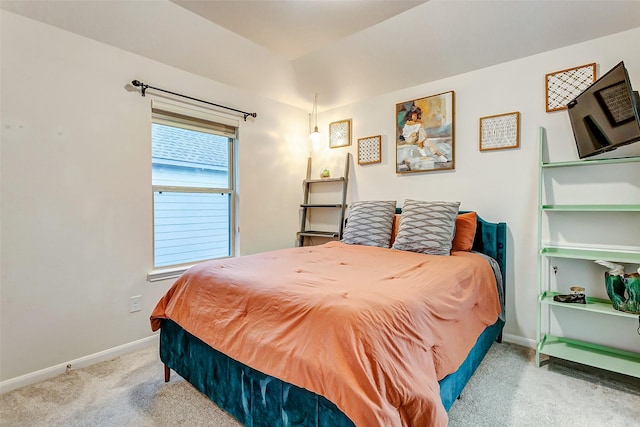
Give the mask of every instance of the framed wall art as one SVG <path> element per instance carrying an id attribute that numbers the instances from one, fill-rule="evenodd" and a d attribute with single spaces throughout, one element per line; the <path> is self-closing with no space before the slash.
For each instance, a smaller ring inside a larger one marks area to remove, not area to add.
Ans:
<path id="1" fill-rule="evenodd" d="M 396 104 L 395 114 L 396 132 L 396 173 L 403 173 L 424 172 L 454 169 L 454 91 L 442 93 Z"/>
<path id="2" fill-rule="evenodd" d="M 480 118 L 479 143 L 479 151 L 485 151 L 515 148 L 519 148 L 519 130 L 520 112 L 512 112 L 508 113 L 490 116 Z"/>
<path id="3" fill-rule="evenodd" d="M 596 80 L 596 64 L 592 63 L 546 74 L 545 79 L 546 111 L 549 112 L 567 109 L 566 105 L 589 86 Z"/>
<path id="4" fill-rule="evenodd" d="M 351 145 L 351 119 L 347 119 L 345 120 L 337 121 L 330 123 L 329 128 L 329 144 L 330 148 L 336 148 L 343 147 Z"/>
<path id="5" fill-rule="evenodd" d="M 372 164 L 377 163 L 381 163 L 381 136 L 379 135 L 377 136 L 372 136 L 358 139 L 358 164 L 361 165 Z"/>

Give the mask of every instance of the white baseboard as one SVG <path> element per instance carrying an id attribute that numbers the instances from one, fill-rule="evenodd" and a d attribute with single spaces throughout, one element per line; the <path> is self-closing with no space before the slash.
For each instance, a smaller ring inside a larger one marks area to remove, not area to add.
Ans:
<path id="1" fill-rule="evenodd" d="M 67 365 L 71 365 L 72 369 L 76 369 L 86 367 L 103 361 L 110 360 L 122 355 L 153 345 L 157 345 L 159 340 L 159 333 L 154 335 L 132 342 L 83 357 L 17 377 L 4 381 L 0 382 L 0 394 L 45 380 L 56 376 L 65 373 L 67 369 Z"/>
<path id="2" fill-rule="evenodd" d="M 503 339 L 504 341 L 516 344 L 535 349 L 537 344 L 535 340 L 530 339 L 515 335 L 503 333 Z"/>
<path id="3" fill-rule="evenodd" d="M 0 382 L 0 394 L 45 380 L 49 379 L 66 372 L 68 363 L 75 369 L 82 368 L 126 354 L 151 345 L 158 345 L 159 335 L 156 334 L 149 337 L 89 355 L 67 362 L 4 381 Z M 503 336 L 504 341 L 532 348 L 536 348 L 536 341 L 516 335 L 504 333 Z"/>

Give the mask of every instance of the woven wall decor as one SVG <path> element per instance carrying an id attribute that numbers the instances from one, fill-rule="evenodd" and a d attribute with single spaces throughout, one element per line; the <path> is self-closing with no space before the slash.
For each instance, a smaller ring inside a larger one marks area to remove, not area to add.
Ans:
<path id="1" fill-rule="evenodd" d="M 377 163 L 381 163 L 381 136 L 380 135 L 376 136 L 372 136 L 358 139 L 358 164 L 361 165 Z"/>
<path id="2" fill-rule="evenodd" d="M 508 113 L 490 116 L 480 118 L 479 147 L 480 151 L 498 150 L 502 149 L 515 148 L 519 148 L 519 132 L 520 112 L 512 112 Z"/>
<path id="3" fill-rule="evenodd" d="M 329 128 L 329 144 L 330 148 L 337 148 L 351 145 L 351 119 L 347 119 L 330 123 Z"/>
<path id="4" fill-rule="evenodd" d="M 593 83 L 596 79 L 596 63 L 584 65 L 550 73 L 545 75 L 546 93 L 546 111 L 549 112 L 567 109 L 566 105 Z"/>

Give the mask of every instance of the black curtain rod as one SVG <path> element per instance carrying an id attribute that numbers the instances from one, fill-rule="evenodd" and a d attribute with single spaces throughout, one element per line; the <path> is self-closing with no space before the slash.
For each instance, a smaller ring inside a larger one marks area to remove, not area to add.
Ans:
<path id="1" fill-rule="evenodd" d="M 137 80 L 132 80 L 132 85 L 136 87 L 141 87 L 141 95 L 144 97 L 147 89 L 151 89 L 160 91 L 189 99 L 211 105 L 240 113 L 243 115 L 244 121 L 246 121 L 249 116 L 256 118 L 258 113 L 250 113 L 229 107 L 213 103 L 181 94 L 163 89 L 151 86 L 143 83 Z"/>

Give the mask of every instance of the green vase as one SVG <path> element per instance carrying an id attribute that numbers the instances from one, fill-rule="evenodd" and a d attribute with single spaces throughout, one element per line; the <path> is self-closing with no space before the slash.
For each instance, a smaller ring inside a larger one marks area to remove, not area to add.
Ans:
<path id="1" fill-rule="evenodd" d="M 625 287 L 622 275 L 613 275 L 608 273 L 610 272 L 605 272 L 605 284 L 608 296 L 612 302 L 614 309 L 622 311 L 625 305 L 626 300 L 624 295 L 625 291 Z"/>
<path id="2" fill-rule="evenodd" d="M 626 290 L 628 297 L 626 303 L 626 307 L 625 311 L 636 314 L 640 314 L 640 273 L 634 273 L 632 274 L 625 274 L 623 280 Z"/>
<path id="3" fill-rule="evenodd" d="M 614 309 L 635 314 L 640 314 L 640 273 L 620 275 L 615 275 L 605 272 L 605 284 L 608 296 L 612 302 Z M 625 291 L 626 293 L 628 297 L 625 297 Z"/>

